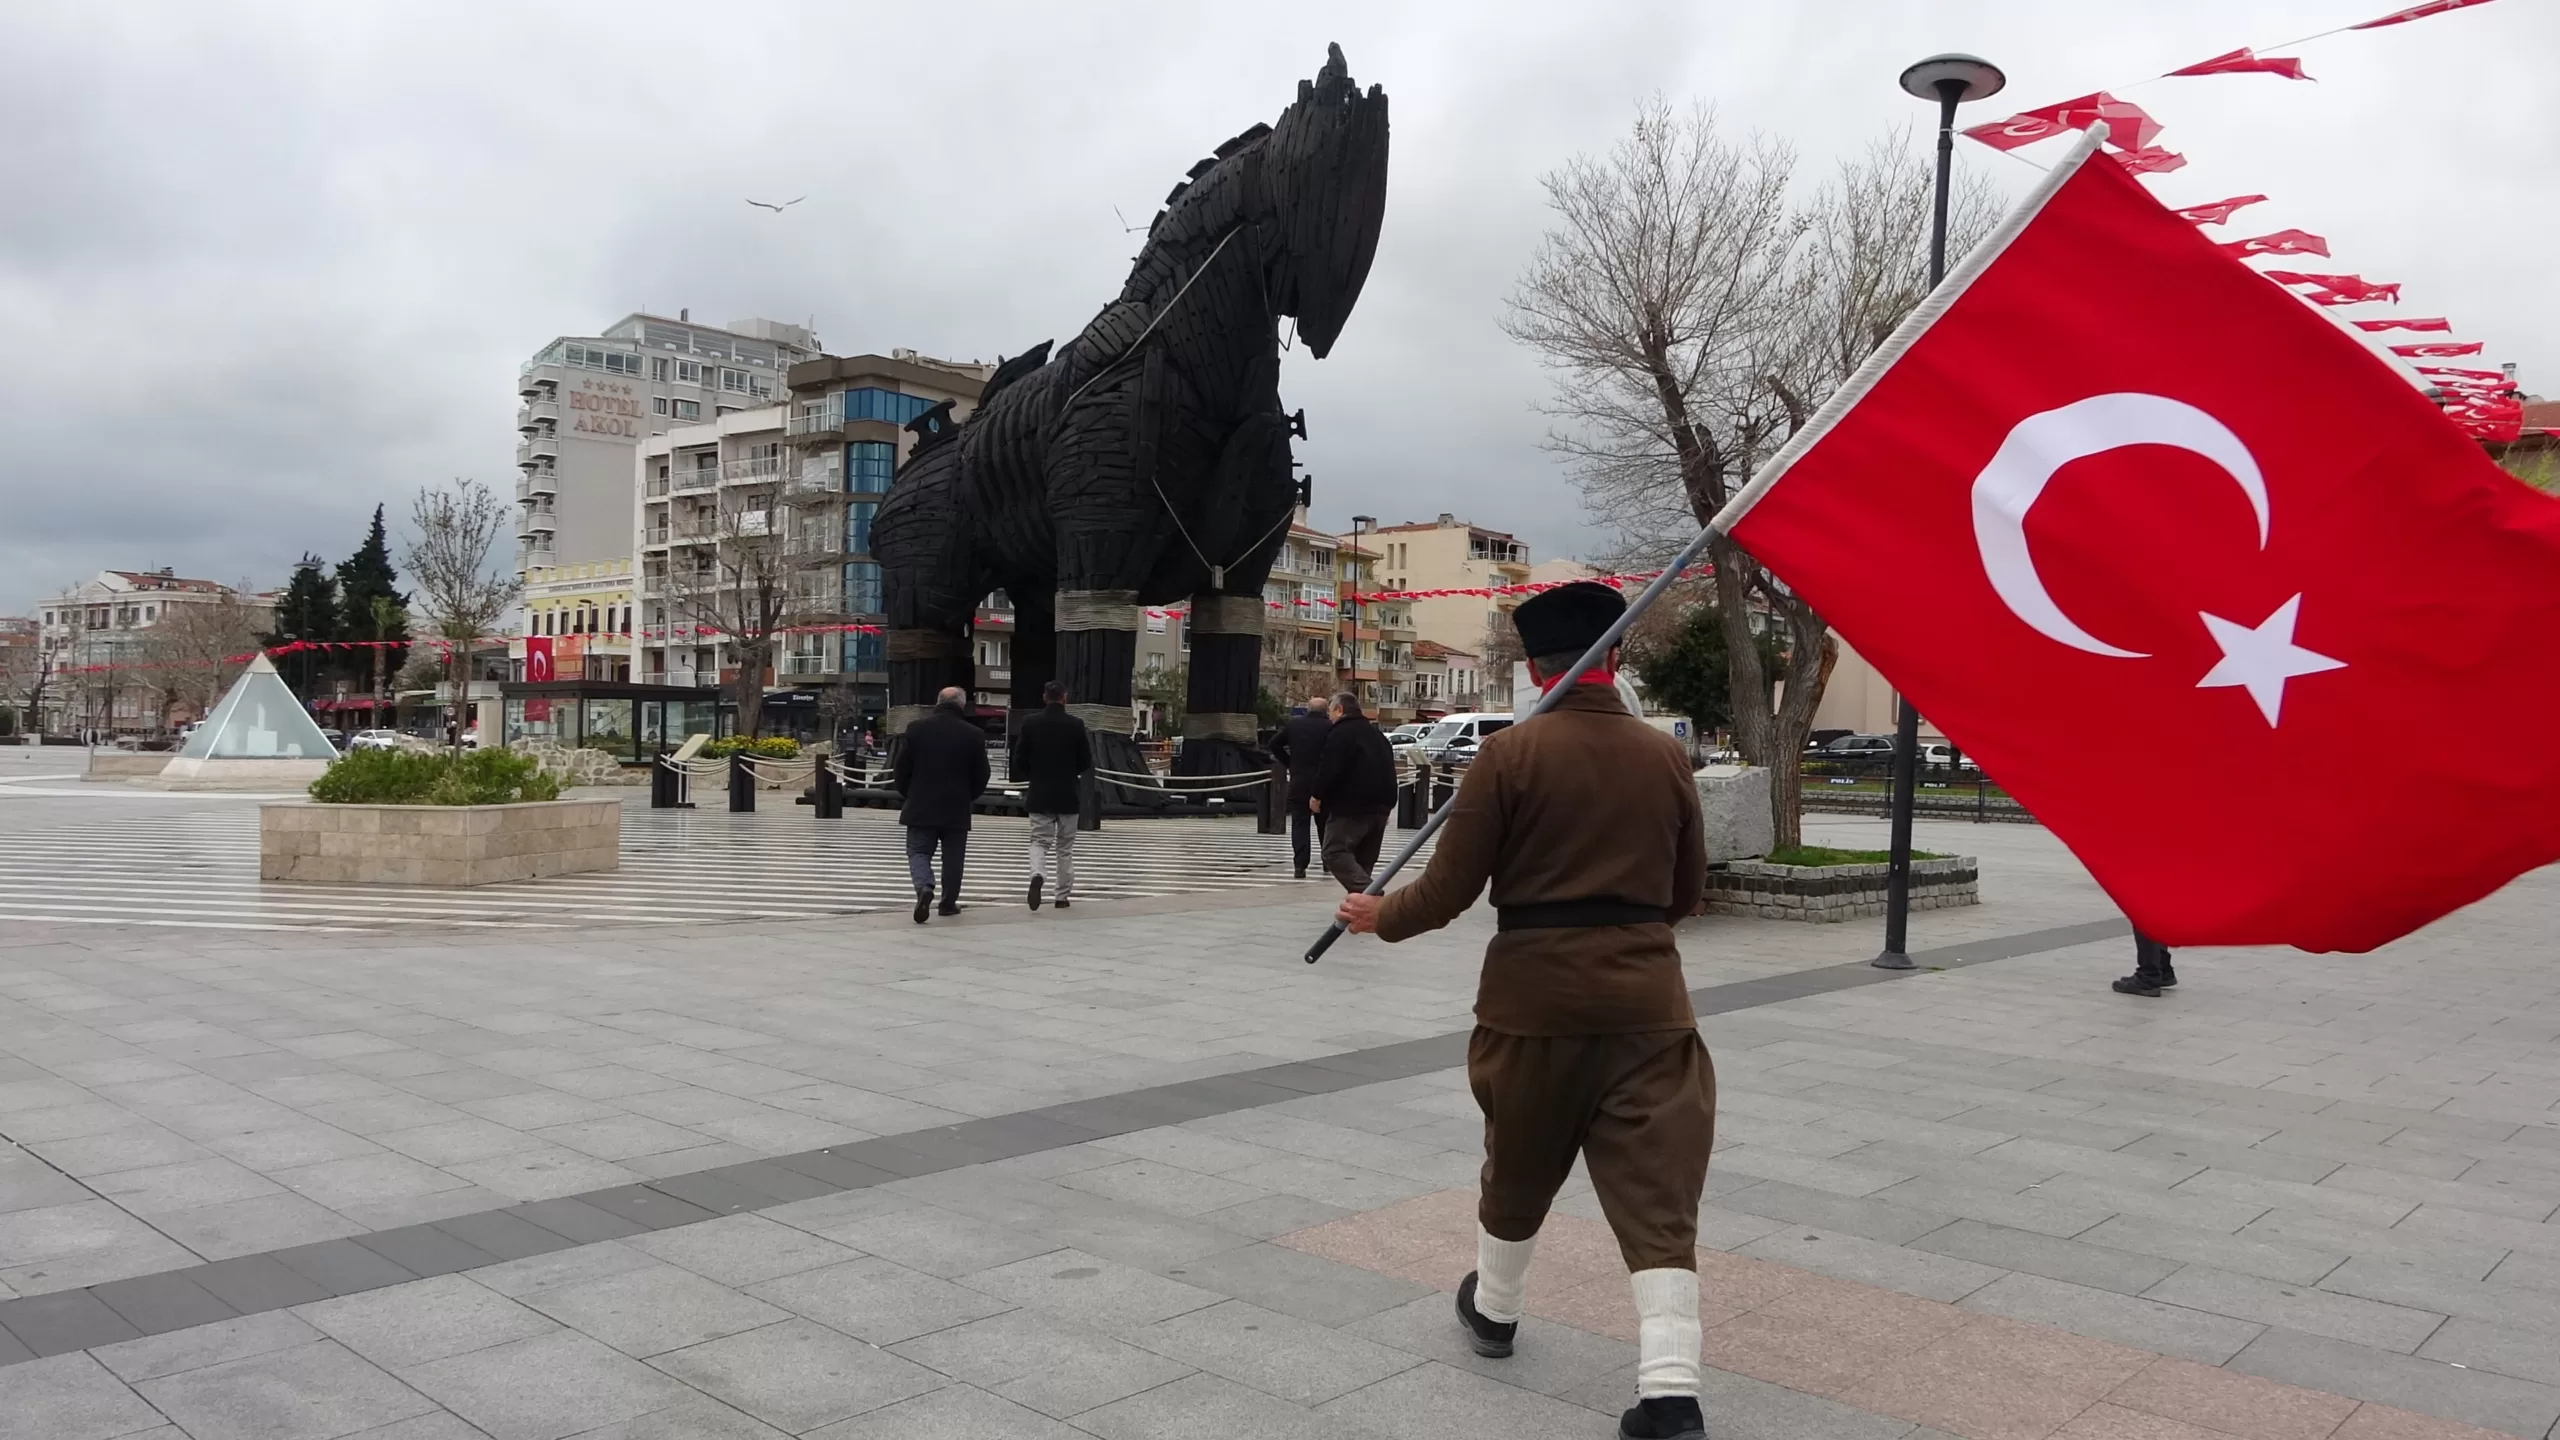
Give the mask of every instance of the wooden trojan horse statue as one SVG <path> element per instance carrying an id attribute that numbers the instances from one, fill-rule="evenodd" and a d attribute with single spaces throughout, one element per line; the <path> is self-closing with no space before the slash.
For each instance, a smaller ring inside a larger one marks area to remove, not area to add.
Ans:
<path id="1" fill-rule="evenodd" d="M 1282 315 L 1318 359 L 1328 354 L 1356 302 L 1376 249 L 1384 208 L 1388 147 L 1388 97 L 1356 86 L 1338 46 L 1273 126 L 1255 125 L 1200 161 L 1166 199 L 1120 296 L 1053 355 L 1048 341 L 998 367 L 965 424 L 940 409 L 914 422 L 919 437 L 874 522 L 874 551 L 885 567 L 891 734 L 900 733 L 944 685 L 971 686 L 970 620 L 981 597 L 1001 587 L 1017 606 L 1011 703 L 1016 714 L 1038 708 L 1044 681 L 1062 679 L 1095 737 L 1099 767 L 1141 772 L 1132 732 L 1132 680 L 1143 607 L 1189 602 L 1190 661 L 1181 773 L 1211 775 L 1261 770 L 1255 711 L 1266 610 L 1263 588 L 1299 497 L 1278 386 Z"/>

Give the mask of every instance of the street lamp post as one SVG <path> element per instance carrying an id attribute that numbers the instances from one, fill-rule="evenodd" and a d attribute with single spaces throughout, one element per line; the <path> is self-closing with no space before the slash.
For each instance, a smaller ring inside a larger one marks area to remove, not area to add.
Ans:
<path id="1" fill-rule="evenodd" d="M 1933 290 L 1944 278 L 1955 113 L 1960 102 L 1992 96 L 2002 89 L 2006 78 L 1997 67 L 1975 56 L 1951 52 L 1924 59 L 1902 72 L 1900 86 L 1916 98 L 1936 100 L 1939 108 L 1928 282 Z M 1878 968 L 1900 970 L 1916 968 L 1907 947 L 1913 819 L 1916 799 L 1919 717 L 1908 696 L 1898 694 L 1892 769 L 1887 913 L 1883 948 L 1870 964 Z"/>
<path id="2" fill-rule="evenodd" d="M 1361 694 L 1365 704 L 1369 696 L 1360 688 L 1359 670 L 1361 617 L 1360 582 L 1361 562 L 1365 552 L 1364 536 L 1376 526 L 1376 517 L 1356 514 L 1353 518 L 1353 552 L 1350 566 L 1352 582 L 1351 688 L 1355 694 Z"/>

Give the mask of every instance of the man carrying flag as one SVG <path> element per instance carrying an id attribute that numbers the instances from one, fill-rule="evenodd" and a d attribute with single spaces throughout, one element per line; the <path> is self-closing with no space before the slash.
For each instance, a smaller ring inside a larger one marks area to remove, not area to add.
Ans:
<path id="1" fill-rule="evenodd" d="M 2156 946 L 2287 944 L 2315 950 L 2369 950 L 2560 857 L 2560 759 L 2444 742 L 2372 766 L 2371 736 L 2392 716 L 2422 715 L 2448 736 L 2490 715 L 2547 713 L 2560 695 L 2560 505 L 2506 476 L 2408 381 L 2344 331 L 2214 246 L 2114 165 L 2087 162 L 2104 135 L 2094 129 L 1714 521 L 1810 601 L 1928 717 L 2054 831 Z M 2173 783 L 2133 772 L 2088 733 L 2134 727 L 2178 765 Z"/>
<path id="2" fill-rule="evenodd" d="M 1534 1243 L 1552 1200 L 1580 1155 L 1628 1266 L 1639 1320 L 1638 1403 L 1621 1418 L 1627 1440 L 1696 1440 L 1704 1434 L 1697 1400 L 1701 1336 L 1695 1263 L 1696 1218 L 1713 1137 L 1715 1079 L 1689 1000 L 1672 926 L 1696 910 L 1707 869 L 1701 812 L 1689 762 L 1679 743 L 1629 714 L 1613 686 L 1618 652 L 1578 675 L 1578 663 L 1628 607 L 1614 588 L 1576 581 L 1524 601 L 1513 616 L 1533 676 L 1543 688 L 1570 687 L 1548 712 L 1489 737 L 1465 775 L 1424 876 L 1390 895 L 1349 894 L 1338 912 L 1347 929 L 1393 942 L 1449 924 L 1490 883 L 1500 929 L 1486 951 L 1468 1060 L 1469 1083 L 1486 1120 L 1477 1270 L 1460 1286 L 1456 1309 L 1479 1355 L 1512 1353 Z"/>

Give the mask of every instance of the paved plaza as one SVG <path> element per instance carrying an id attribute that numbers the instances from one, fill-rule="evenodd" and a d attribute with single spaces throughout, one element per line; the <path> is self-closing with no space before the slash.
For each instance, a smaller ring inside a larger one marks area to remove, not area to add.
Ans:
<path id="1" fill-rule="evenodd" d="M 1633 1317 L 1620 1260 L 1579 1177 L 1541 1239 L 1518 1356 L 1484 1361 L 1465 1350 L 1446 1294 L 1471 1264 L 1480 1126 L 1460 1068 L 1486 914 L 1398 947 L 1348 939 L 1315 968 L 1297 958 L 1331 907 L 1332 886 L 1286 880 L 1285 841 L 1225 822 L 1110 827 L 1094 841 L 1090 897 L 1066 915 L 1020 908 L 1018 824 L 985 827 L 973 910 L 920 928 L 860 890 L 898 877 L 851 817 L 831 842 L 802 808 L 633 820 L 626 871 L 597 895 L 285 908 L 223 847 L 253 833 L 249 801 L 102 793 L 0 750 L 0 1288 L 0 1436 L 222 1440 L 883 1437 L 1603 1437 L 1632 1393 Z M 2560 988 L 2549 961 L 2560 880 L 2548 871 L 2375 956 L 2182 952 L 2181 987 L 2155 1002 L 2106 991 L 2131 960 L 2123 920 L 2052 837 L 2029 825 L 1922 825 L 1923 848 L 1981 856 L 1983 905 L 1915 916 L 1916 975 L 1869 969 L 1877 929 L 1707 917 L 1682 932 L 1722 1098 L 1700 1239 L 1709 1433 L 1714 1439 L 2417 1440 L 2553 1435 L 2560 1405 Z M 645 882 L 709 876 L 710 913 L 649 915 Z M 1814 816 L 1818 843 L 1880 844 L 1881 821 Z"/>

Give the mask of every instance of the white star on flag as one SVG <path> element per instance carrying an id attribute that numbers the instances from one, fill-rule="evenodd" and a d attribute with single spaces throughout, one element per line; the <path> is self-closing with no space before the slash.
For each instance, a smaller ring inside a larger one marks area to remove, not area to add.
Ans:
<path id="1" fill-rule="evenodd" d="M 2197 688 L 2245 687 L 2272 729 L 2277 725 L 2286 680 L 2294 677 L 2345 668 L 2345 662 L 2300 647 L 2292 642 L 2301 597 L 2297 593 L 2254 629 L 2211 614 L 2199 614 L 2224 656 L 2197 684 Z"/>

